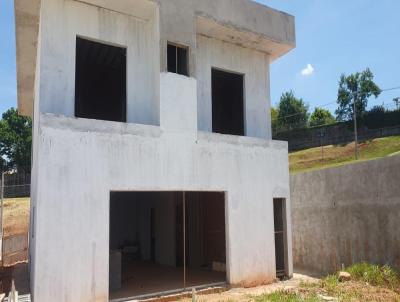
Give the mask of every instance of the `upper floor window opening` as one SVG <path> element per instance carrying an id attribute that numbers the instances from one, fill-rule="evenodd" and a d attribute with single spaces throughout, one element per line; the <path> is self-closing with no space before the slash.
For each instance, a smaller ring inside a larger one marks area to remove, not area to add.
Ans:
<path id="1" fill-rule="evenodd" d="M 189 76 L 188 59 L 188 47 L 181 46 L 171 43 L 168 42 L 167 49 L 167 68 L 168 72 L 176 73 L 182 75 Z"/>
<path id="2" fill-rule="evenodd" d="M 212 132 L 216 133 L 241 136 L 245 136 L 245 122 L 244 85 L 244 75 L 237 73 L 225 71 L 216 68 L 212 68 L 211 75 L 212 77 L 211 81 L 212 87 L 211 86 L 212 94 Z"/>
<path id="3" fill-rule="evenodd" d="M 126 122 L 126 61 L 126 48 L 109 45 L 78 37 L 77 36 L 76 41 L 75 97 L 75 116 L 83 118 L 122 122 Z"/>

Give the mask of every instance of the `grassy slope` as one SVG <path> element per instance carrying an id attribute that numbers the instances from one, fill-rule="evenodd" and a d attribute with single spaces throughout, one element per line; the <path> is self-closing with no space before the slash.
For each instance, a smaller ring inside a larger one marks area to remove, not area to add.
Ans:
<path id="1" fill-rule="evenodd" d="M 306 171 L 341 165 L 354 162 L 354 143 L 348 143 L 350 144 L 325 146 L 323 149 L 324 158 L 322 161 L 322 152 L 320 147 L 308 149 L 292 153 L 289 155 L 290 167 L 290 172 L 293 173 Z M 367 141 L 361 142 L 359 146 L 360 158 L 361 160 L 365 160 L 389 156 L 395 154 L 399 154 L 400 148 L 400 136 L 393 136 L 391 137 L 379 138 Z"/>

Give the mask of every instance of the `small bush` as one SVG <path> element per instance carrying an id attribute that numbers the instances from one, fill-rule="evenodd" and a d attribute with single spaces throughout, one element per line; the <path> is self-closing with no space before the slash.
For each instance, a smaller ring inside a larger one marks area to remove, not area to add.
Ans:
<path id="1" fill-rule="evenodd" d="M 347 268 L 346 271 L 350 274 L 352 279 L 359 281 L 367 282 L 372 285 L 381 286 L 387 287 L 391 289 L 400 289 L 400 275 L 394 269 L 387 265 L 381 266 L 363 262 L 361 263 L 355 264 Z"/>

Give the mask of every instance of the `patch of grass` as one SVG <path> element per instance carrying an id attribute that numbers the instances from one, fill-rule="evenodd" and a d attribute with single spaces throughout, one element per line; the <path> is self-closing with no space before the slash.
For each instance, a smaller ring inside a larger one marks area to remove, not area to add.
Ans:
<path id="1" fill-rule="evenodd" d="M 388 265 L 380 266 L 363 262 L 361 263 L 355 264 L 347 268 L 346 270 L 351 276 L 353 280 L 365 282 L 377 286 L 386 287 L 392 289 L 396 289 L 400 291 L 400 274 Z"/>
<path id="2" fill-rule="evenodd" d="M 354 143 L 347 143 L 349 144 L 324 146 L 323 151 L 323 161 L 322 158 L 322 151 L 320 147 L 312 148 L 295 152 L 289 154 L 290 170 L 293 173 L 337 166 L 347 164 L 355 161 L 354 156 Z M 366 160 L 389 156 L 395 154 L 400 151 L 400 136 L 393 136 L 389 137 L 379 138 L 360 142 L 359 146 L 360 160 Z"/>
<path id="3" fill-rule="evenodd" d="M 321 287 L 327 291 L 328 293 L 332 294 L 336 293 L 336 292 L 339 282 L 337 275 L 329 275 L 321 281 Z"/>
<path id="4" fill-rule="evenodd" d="M 302 294 L 296 292 L 290 291 L 281 290 L 276 292 L 259 296 L 254 298 L 254 302 L 322 302 L 323 300 L 318 297 L 315 293 L 310 293 L 306 295 L 300 295 Z"/>

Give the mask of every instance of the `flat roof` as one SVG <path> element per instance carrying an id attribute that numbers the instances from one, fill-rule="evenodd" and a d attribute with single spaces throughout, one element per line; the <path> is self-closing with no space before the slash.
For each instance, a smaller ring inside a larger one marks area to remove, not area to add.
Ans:
<path id="1" fill-rule="evenodd" d="M 259 50 L 269 54 L 272 61 L 288 52 L 295 47 L 295 22 L 293 16 L 268 7 L 250 0 L 221 1 L 211 0 L 193 1 L 193 14 L 195 18 L 197 33 Z M 38 42 L 39 22 L 41 0 L 14 0 L 15 6 L 16 38 L 17 74 L 18 114 L 29 116 L 33 116 L 34 90 Z M 139 5 L 144 14 L 150 13 L 152 5 L 157 4 L 161 7 L 167 3 L 173 5 L 176 0 L 143 0 L 139 2 L 132 2 L 132 0 L 113 0 L 111 8 L 109 0 L 75 0 L 130 14 L 130 7 Z"/>

